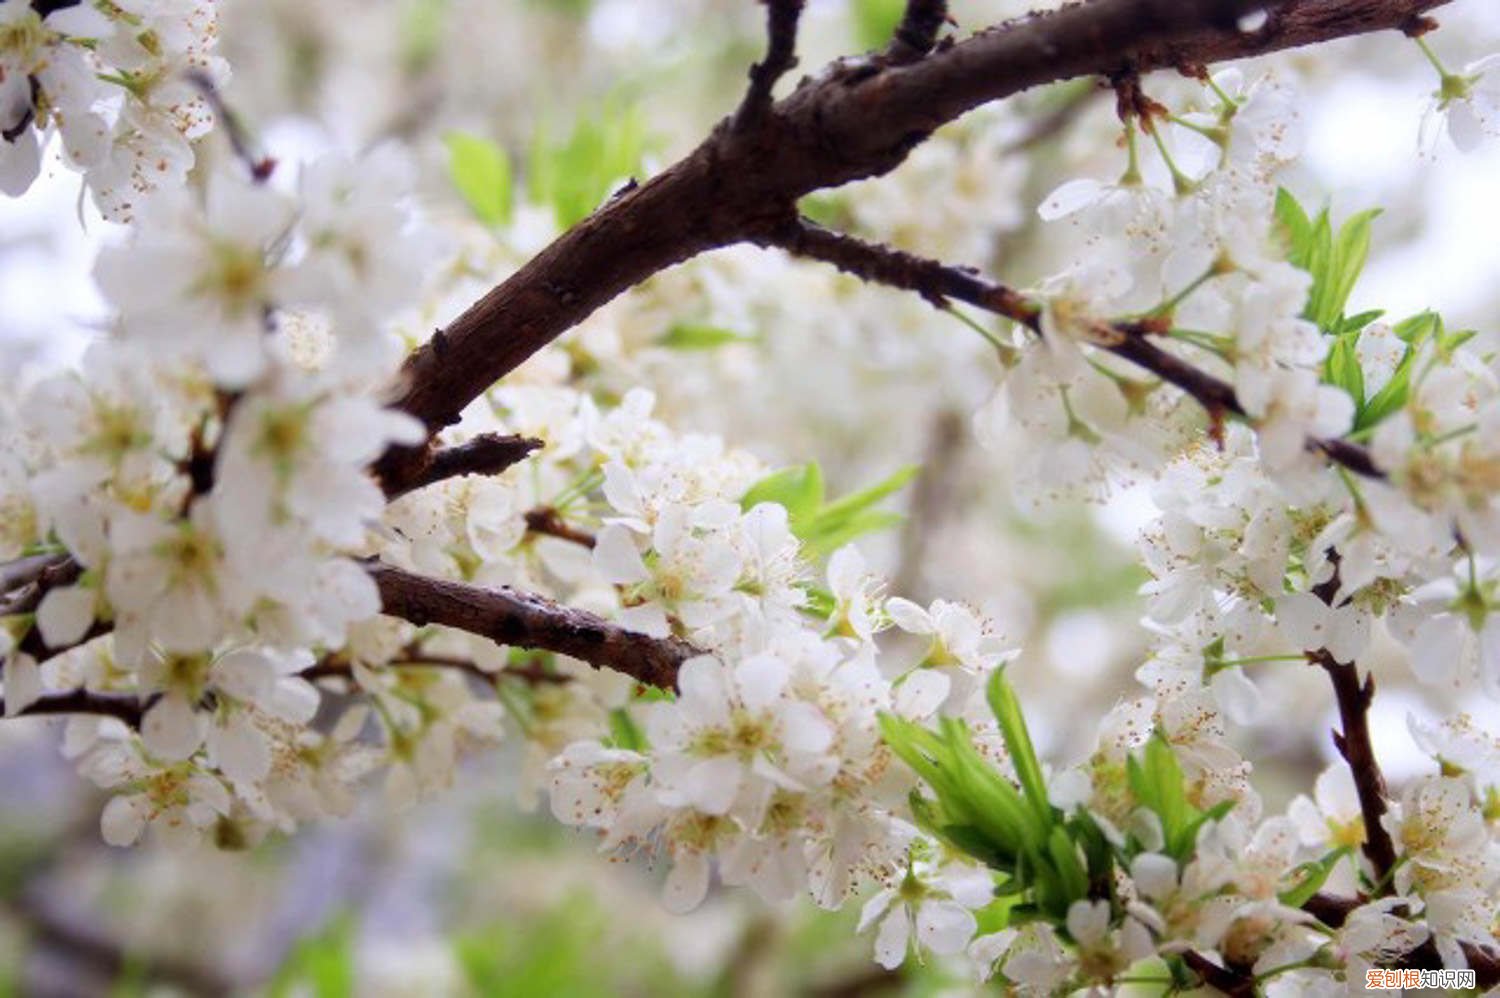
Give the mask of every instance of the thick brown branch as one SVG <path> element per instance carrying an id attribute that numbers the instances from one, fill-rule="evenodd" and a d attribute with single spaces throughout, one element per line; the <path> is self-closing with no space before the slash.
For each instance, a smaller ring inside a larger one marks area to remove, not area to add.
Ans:
<path id="1" fill-rule="evenodd" d="M 667 689 L 674 688 L 679 665 L 698 653 L 691 645 L 674 638 L 659 639 L 633 632 L 587 611 L 569 608 L 542 597 L 505 588 L 487 588 L 421 576 L 387 564 L 372 562 L 366 567 L 379 586 L 384 612 L 420 625 L 440 624 L 483 636 L 503 645 L 556 652 L 629 675 L 642 683 Z"/>
<path id="2" fill-rule="evenodd" d="M 903 16 L 885 53 L 885 59 L 892 64 L 911 62 L 926 56 L 936 45 L 940 31 L 948 19 L 948 5 L 946 0 L 908 0 Z"/>
<path id="3" fill-rule="evenodd" d="M 391 469 L 387 478 L 382 476 L 382 486 L 388 499 L 393 500 L 404 494 L 444 480 L 465 475 L 495 475 L 525 459 L 544 445 L 540 439 L 511 435 L 485 433 L 461 444 L 427 453 L 423 461 Z"/>
<path id="4" fill-rule="evenodd" d="M 973 270 L 952 266 L 822 228 L 808 220 L 798 220 L 759 240 L 764 245 L 781 247 L 791 254 L 824 261 L 864 280 L 916 292 L 936 307 L 945 308 L 949 299 L 960 301 L 1012 320 L 1040 335 L 1042 304 L 1014 290 L 984 278 Z M 1101 348 L 1134 363 L 1187 393 L 1216 418 L 1226 415 L 1246 416 L 1232 386 L 1149 341 L 1144 329 L 1133 323 L 1101 323 Z M 1350 441 L 1311 439 L 1307 445 L 1361 475 L 1383 477 L 1366 450 Z"/>
<path id="5" fill-rule="evenodd" d="M 843 60 L 769 109 L 756 128 L 719 127 L 691 154 L 648 182 L 611 200 L 488 294 L 408 359 L 392 401 L 436 430 L 455 421 L 464 407 L 549 342 L 627 289 L 666 268 L 707 250 L 758 237 L 781 222 L 796 200 L 810 192 L 890 172 L 937 127 L 985 103 L 1046 83 L 1085 76 L 1203 64 L 1402 26 L 1444 0 L 1097 0 L 1001 25 L 907 65 L 885 65 L 876 60 Z M 392 450 L 382 461 L 382 474 L 424 460 L 420 450 Z M 1247 34 L 1232 23 L 1236 15 L 1267 9 L 1270 15 L 1262 29 Z"/>
<path id="6" fill-rule="evenodd" d="M 795 47 L 798 25 L 804 6 L 804 0 L 761 0 L 767 6 L 767 25 L 768 45 L 766 57 L 749 69 L 749 88 L 735 116 L 735 128 L 750 128 L 766 116 L 773 104 L 772 90 L 777 80 L 797 65 Z"/>

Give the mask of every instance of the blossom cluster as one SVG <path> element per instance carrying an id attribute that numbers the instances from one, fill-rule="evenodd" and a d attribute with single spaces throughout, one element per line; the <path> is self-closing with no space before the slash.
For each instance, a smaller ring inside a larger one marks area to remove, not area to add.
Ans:
<path id="1" fill-rule="evenodd" d="M 859 542 L 892 522 L 879 506 L 909 474 L 830 501 L 817 464 L 775 468 L 715 434 L 678 430 L 640 374 L 709 347 L 742 390 L 775 364 L 806 367 L 745 332 L 768 313 L 741 285 L 829 302 L 807 323 L 851 340 L 864 320 L 842 286 L 760 258 L 706 261 L 662 277 L 542 352 L 437 432 L 385 404 L 404 352 L 480 267 L 513 265 L 561 220 L 534 196 L 508 219 L 446 220 L 456 252 L 415 208 L 413 161 L 396 147 L 314 160 L 293 177 L 235 159 L 194 165 L 224 78 L 211 3 L 138 1 L 50 8 L 0 0 L 0 187 L 24 191 L 53 132 L 106 215 L 132 227 L 99 255 L 94 276 L 117 316 L 75 370 L 45 378 L 0 401 L 0 563 L 43 563 L 50 585 L 0 594 L 5 713 L 15 716 L 74 694 L 109 708 L 68 721 L 63 749 L 110 797 L 100 819 L 105 840 L 123 846 L 152 833 L 236 847 L 354 807 L 359 786 L 377 772 L 396 806 L 445 787 L 466 751 L 520 736 L 523 803 L 545 795 L 559 822 L 597 832 L 603 849 L 660 857 L 668 908 L 689 911 L 719 882 L 835 908 L 864 892 L 860 924 L 885 968 L 931 953 L 1036 995 L 1220 969 L 1291 992 L 1327 989 L 1430 947 L 1449 968 L 1496 942 L 1500 742 L 1466 717 L 1411 728 L 1437 769 L 1376 803 L 1351 750 L 1281 813 L 1267 813 L 1233 729 L 1257 723 L 1279 673 L 1315 666 L 1349 678 L 1377 642 L 1394 642 L 1419 681 L 1444 690 L 1500 697 L 1500 376 L 1475 339 L 1429 312 L 1396 321 L 1346 308 L 1368 251 L 1373 215 L 1311 216 L 1281 185 L 1300 148 L 1299 101 L 1285 83 L 1232 72 L 1171 85 L 1170 107 L 1121 81 L 1123 171 L 1115 183 L 1073 179 L 1042 200 L 1039 217 L 1072 236 L 1078 256 L 1027 293 L 1037 319 L 998 331 L 976 322 L 1002 378 L 973 423 L 980 442 L 1020 459 L 1012 476 L 1024 505 L 1114 496 L 1124 482 L 1149 482 L 1158 514 L 1138 542 L 1151 647 L 1135 676 L 1144 688 L 1106 713 L 1091 752 L 1068 766 L 1042 763 L 1007 675 L 1020 650 L 970 604 L 895 595 Z M 525 589 L 685 652 L 670 690 L 490 634 L 384 616 L 372 564 L 493 591 Z M 462 449 L 503 435 L 535 438 L 541 449 L 500 473 L 449 477 L 396 495 L 370 469 L 395 447 Z M 1014 123 L 999 115 L 922 148 L 913 175 L 957 169 L 976 187 L 1010 182 L 985 170 Z M 1439 105 L 1462 146 L 1492 125 L 1483 64 L 1444 79 Z M 851 223 L 887 237 L 904 224 L 901 193 L 854 201 Z M 839 426 L 849 391 L 806 392 L 804 422 Z M 1172 362 L 1176 377 L 1151 380 L 1120 349 L 1144 341 Z M 914 241 L 970 253 L 990 240 L 946 232 L 948 217 Z M 974 378 L 973 354 L 957 352 L 934 380 Z M 728 320 L 724 328 L 678 321 L 684 300 Z M 1021 225 L 997 197 L 980 228 Z"/>
<path id="2" fill-rule="evenodd" d="M 217 42 L 217 14 L 212 0 L 122 0 L 110 3 L 32 3 L 28 0 L 3 0 L 0 11 L 0 191 L 15 197 L 27 190 L 40 172 L 43 151 L 55 134 L 68 164 L 81 172 L 97 206 L 106 217 L 128 221 L 148 194 L 182 186 L 195 161 L 194 143 L 214 126 L 214 109 L 206 93 L 227 80 L 227 65 L 214 52 Z"/>

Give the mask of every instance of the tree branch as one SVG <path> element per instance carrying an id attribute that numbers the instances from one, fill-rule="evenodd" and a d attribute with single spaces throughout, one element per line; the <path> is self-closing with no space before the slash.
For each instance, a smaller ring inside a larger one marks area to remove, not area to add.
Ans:
<path id="1" fill-rule="evenodd" d="M 1494 947 L 1468 942 L 1459 943 L 1469 968 L 1475 970 L 1477 988 L 1483 993 L 1500 984 L 1500 952 Z M 1303 909 L 1327 926 L 1337 929 L 1343 926 L 1350 913 L 1368 901 L 1363 896 L 1352 898 L 1320 893 L 1308 900 Z M 1403 969 L 1443 969 L 1444 963 L 1433 941 L 1429 939 L 1402 956 L 1396 965 Z"/>
<path id="2" fill-rule="evenodd" d="M 99 694 L 80 689 L 61 693 L 45 695 L 21 711 L 16 717 L 68 715 L 81 714 L 114 717 L 133 728 L 138 728 L 147 706 L 135 697 L 123 695 Z M 4 716 L 4 700 L 0 697 L 0 716 Z"/>
<path id="3" fill-rule="evenodd" d="M 476 634 L 508 646 L 556 652 L 629 675 L 641 683 L 667 689 L 674 688 L 679 665 L 700 652 L 677 638 L 655 638 L 625 629 L 593 613 L 564 606 L 537 595 L 520 592 L 505 587 L 487 588 L 425 577 L 387 564 L 373 561 L 366 566 L 379 587 L 384 612 L 419 625 L 440 624 Z"/>
<path id="4" fill-rule="evenodd" d="M 555 508 L 544 506 L 527 511 L 524 517 L 528 531 L 534 534 L 549 536 L 568 541 L 590 549 L 594 548 L 597 540 L 593 534 L 567 523 Z"/>
<path id="5" fill-rule="evenodd" d="M 1373 675 L 1368 675 L 1362 685 L 1355 664 L 1339 662 L 1326 648 L 1306 652 L 1310 662 L 1324 669 L 1332 682 L 1343 732 L 1333 732 L 1334 744 L 1347 763 L 1357 790 L 1365 833 L 1363 851 L 1374 869 L 1374 881 L 1382 895 L 1394 891 L 1391 875 L 1396 863 L 1395 846 L 1381 819 L 1388 810 L 1388 789 L 1372 744 L 1368 722 L 1368 713 L 1375 691 Z M 1335 607 L 1340 586 L 1339 553 L 1331 547 L 1327 553 L 1333 565 L 1332 576 L 1312 588 L 1312 593 L 1329 608 Z"/>
<path id="6" fill-rule="evenodd" d="M 1256 992 L 1255 983 L 1253 977 L 1229 968 L 1222 967 L 1195 951 L 1189 950 L 1183 953 L 1184 962 L 1200 979 L 1203 983 L 1232 998 L 1251 998 Z"/>
<path id="7" fill-rule="evenodd" d="M 0 617 L 35 612 L 46 592 L 55 586 L 71 584 L 81 573 L 81 567 L 68 553 L 55 553 L 27 557 L 0 565 Z"/>
<path id="8" fill-rule="evenodd" d="M 772 89 L 779 78 L 796 66 L 795 45 L 798 25 L 804 6 L 804 0 L 761 0 L 767 6 L 767 23 L 768 45 L 766 57 L 749 69 L 749 88 L 735 116 L 734 128 L 741 129 L 753 127 L 769 112 L 773 104 Z"/>
<path id="9" fill-rule="evenodd" d="M 719 127 L 692 153 L 643 185 L 616 197 L 566 233 L 409 357 L 391 397 L 395 405 L 423 420 L 432 432 L 455 421 L 468 404 L 537 351 L 616 296 L 650 276 L 707 250 L 755 238 L 781 223 L 797 200 L 810 192 L 890 172 L 937 127 L 981 105 L 1048 82 L 1127 70 L 1139 72 L 1246 57 L 1368 32 L 1398 28 L 1448 0 L 1098 0 L 1002 24 L 913 63 L 890 66 L 866 59 L 841 61 L 768 108 L 754 128 Z M 424 459 L 424 448 L 392 449 L 381 460 L 382 478 Z M 1241 32 L 1233 18 L 1258 10 L 1268 10 L 1267 22 L 1256 32 Z"/>
<path id="10" fill-rule="evenodd" d="M 916 292 L 936 307 L 945 308 L 949 299 L 958 300 L 1012 320 L 1040 335 L 1042 306 L 1021 293 L 980 276 L 977 272 L 920 257 L 889 247 L 828 230 L 802 218 L 759 240 L 762 245 L 778 247 L 793 255 L 821 260 L 864 280 Z M 1216 419 L 1225 415 L 1247 416 L 1231 385 L 1151 343 L 1140 323 L 1101 321 L 1099 347 L 1139 366 L 1188 393 Z M 1309 439 L 1307 445 L 1362 476 L 1384 477 L 1364 447 L 1345 440 Z"/>
<path id="11" fill-rule="evenodd" d="M 1348 765 L 1356 786 L 1365 832 L 1363 851 L 1373 866 L 1375 883 L 1382 885 L 1381 893 L 1391 893 L 1390 874 L 1396 862 L 1395 845 L 1380 819 L 1388 810 L 1388 789 L 1374 752 L 1368 724 L 1368 712 L 1375 690 L 1373 676 L 1368 676 L 1361 684 L 1355 663 L 1341 663 L 1325 649 L 1307 652 L 1308 659 L 1327 673 L 1333 686 L 1343 732 L 1333 732 L 1335 746 Z"/>
<path id="12" fill-rule="evenodd" d="M 894 65 L 916 61 L 927 55 L 936 45 L 940 31 L 948 19 L 948 5 L 946 0 L 907 0 L 904 14 L 884 55 L 886 61 Z"/>
<path id="13" fill-rule="evenodd" d="M 389 478 L 382 478 L 382 486 L 388 500 L 393 500 L 409 492 L 455 477 L 466 475 L 495 475 L 525 459 L 545 445 L 540 439 L 486 432 L 465 443 L 427 453 L 422 463 L 391 469 Z"/>

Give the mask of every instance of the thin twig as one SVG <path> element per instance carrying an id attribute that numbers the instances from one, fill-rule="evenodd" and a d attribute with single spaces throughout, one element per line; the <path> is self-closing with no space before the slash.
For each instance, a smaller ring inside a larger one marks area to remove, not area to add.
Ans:
<path id="1" fill-rule="evenodd" d="M 993 27 L 908 65 L 884 66 L 871 59 L 840 62 L 768 109 L 756 129 L 716 128 L 695 150 L 657 176 L 606 204 L 572 228 L 408 357 L 392 394 L 397 407 L 421 419 L 432 433 L 456 421 L 467 405 L 533 354 L 620 294 L 662 270 L 709 250 L 757 238 L 807 193 L 889 173 L 936 129 L 975 108 L 1040 85 L 1076 78 L 1213 63 L 1399 27 L 1448 0 L 1094 0 Z M 395 447 L 381 459 L 382 469 L 423 461 L 424 447 Z M 1247 33 L 1231 22 L 1233 15 L 1268 10 L 1265 25 Z"/>
<path id="2" fill-rule="evenodd" d="M 393 500 L 407 493 L 448 479 L 465 475 L 495 475 L 524 460 L 545 444 L 540 439 L 515 435 L 484 433 L 464 443 L 433 451 L 427 455 L 424 463 L 395 470 L 382 477 L 382 486 L 388 499 Z"/>
<path id="3" fill-rule="evenodd" d="M 529 510 L 524 517 L 529 533 L 554 537 L 571 542 L 590 549 L 595 547 L 596 537 L 591 533 L 566 522 L 555 508 L 544 506 Z"/>
<path id="4" fill-rule="evenodd" d="M 763 0 L 767 8 L 767 27 L 768 43 L 766 57 L 749 69 L 749 87 L 734 118 L 734 128 L 741 130 L 749 128 L 765 118 L 773 103 L 772 90 L 777 80 L 797 65 L 795 50 L 798 23 L 804 7 L 804 0 Z"/>
<path id="5" fill-rule="evenodd" d="M 19 712 L 16 716 L 97 715 L 117 718 L 132 728 L 139 728 L 141 720 L 148 706 L 135 697 L 123 695 L 100 694 L 80 689 L 61 693 L 45 695 Z M 0 697 L 0 716 L 4 716 L 4 700 Z"/>
<path id="6" fill-rule="evenodd" d="M 1308 659 L 1327 673 L 1333 686 L 1343 732 L 1333 732 L 1334 743 L 1350 770 L 1360 803 L 1365 835 L 1363 850 L 1373 867 L 1375 882 L 1386 895 L 1394 890 L 1391 873 L 1396 863 L 1395 846 L 1381 819 L 1388 810 L 1387 785 L 1374 750 L 1368 723 L 1368 715 L 1375 691 L 1373 675 L 1367 675 L 1362 685 L 1355 664 L 1341 662 L 1327 648 L 1307 651 Z M 1341 586 L 1340 555 L 1331 548 L 1326 552 L 1333 567 L 1332 576 L 1312 588 L 1312 593 L 1328 607 L 1334 608 Z"/>
<path id="7" fill-rule="evenodd" d="M 1370 900 L 1365 897 L 1343 897 L 1318 892 L 1303 905 L 1303 909 L 1325 925 L 1335 929 L 1341 928 L 1351 913 Z M 1477 988 L 1483 993 L 1500 984 L 1500 948 L 1465 941 L 1459 943 L 1469 968 L 1475 971 Z M 1430 938 L 1400 958 L 1396 965 L 1403 969 L 1443 969 L 1444 961 Z"/>
<path id="8" fill-rule="evenodd" d="M 1235 970 L 1219 966 L 1195 951 L 1189 950 L 1183 954 L 1184 963 L 1207 985 L 1232 998 L 1249 998 L 1256 993 L 1253 977 Z"/>
<path id="9" fill-rule="evenodd" d="M 905 11 L 884 54 L 885 60 L 894 65 L 913 62 L 926 56 L 936 45 L 940 31 L 948 19 L 948 5 L 946 0 L 907 0 Z"/>
<path id="10" fill-rule="evenodd" d="M 826 229 L 806 219 L 797 219 L 759 240 L 762 245 L 778 247 L 793 255 L 820 260 L 864 280 L 916 292 L 936 307 L 945 308 L 949 299 L 958 300 L 1009 319 L 1037 333 L 1041 333 L 1042 304 L 1013 289 L 987 279 L 972 270 L 949 265 Z M 1194 366 L 1151 342 L 1146 335 L 1155 328 L 1139 322 L 1099 321 L 1096 345 L 1141 367 L 1188 393 L 1216 419 L 1229 415 L 1244 418 L 1247 414 L 1230 384 Z M 1309 439 L 1308 446 L 1360 475 L 1384 477 L 1365 448 L 1345 440 Z"/>

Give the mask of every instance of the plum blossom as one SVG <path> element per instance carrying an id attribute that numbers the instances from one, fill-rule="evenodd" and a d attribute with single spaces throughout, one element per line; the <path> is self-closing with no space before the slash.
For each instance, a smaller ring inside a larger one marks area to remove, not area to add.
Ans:
<path id="1" fill-rule="evenodd" d="M 876 925 L 875 960 L 886 969 L 893 969 L 905 962 L 912 941 L 921 949 L 940 955 L 962 952 L 973 937 L 977 924 L 972 910 L 989 902 L 994 894 L 993 879 L 987 871 L 956 864 L 935 868 L 925 864 L 913 864 L 899 885 L 879 891 L 863 906 L 857 931 L 862 932 Z"/>

